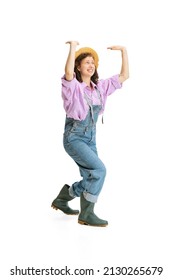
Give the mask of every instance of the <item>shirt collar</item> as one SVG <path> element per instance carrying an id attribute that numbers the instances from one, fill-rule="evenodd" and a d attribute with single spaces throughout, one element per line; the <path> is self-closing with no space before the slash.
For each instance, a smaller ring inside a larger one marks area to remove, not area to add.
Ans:
<path id="1" fill-rule="evenodd" d="M 91 84 L 93 89 L 97 88 L 96 84 L 95 83 L 91 81 Z M 83 89 L 88 87 L 85 82 L 82 82 L 81 84 L 83 88 Z"/>

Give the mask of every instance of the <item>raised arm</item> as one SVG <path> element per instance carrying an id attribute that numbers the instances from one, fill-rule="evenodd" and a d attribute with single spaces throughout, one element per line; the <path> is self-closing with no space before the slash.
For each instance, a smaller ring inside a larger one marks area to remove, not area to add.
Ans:
<path id="1" fill-rule="evenodd" d="M 126 48 L 122 46 L 110 46 L 112 47 L 108 47 L 108 49 L 115 50 L 120 50 L 122 55 L 122 64 L 121 71 L 119 77 L 120 84 L 121 83 L 122 83 L 129 78 L 129 70 L 128 57 Z"/>
<path id="2" fill-rule="evenodd" d="M 70 80 L 69 81 L 73 79 L 74 71 L 75 56 L 76 46 L 80 44 L 76 41 L 67 41 L 66 44 L 70 44 L 70 47 L 69 52 L 65 66 L 65 76 L 66 80 Z"/>

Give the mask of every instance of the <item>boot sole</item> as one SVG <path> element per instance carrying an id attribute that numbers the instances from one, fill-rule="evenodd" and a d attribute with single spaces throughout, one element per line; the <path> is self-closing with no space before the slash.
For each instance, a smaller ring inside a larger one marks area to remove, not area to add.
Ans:
<path id="1" fill-rule="evenodd" d="M 80 213 L 67 213 L 62 210 L 56 206 L 55 207 L 52 203 L 51 207 L 55 210 L 59 210 L 63 212 L 64 214 L 69 215 L 78 215 Z"/>
<path id="2" fill-rule="evenodd" d="M 109 224 L 90 224 L 86 222 L 79 220 L 78 219 L 78 223 L 82 225 L 92 226 L 97 227 L 105 227 Z"/>

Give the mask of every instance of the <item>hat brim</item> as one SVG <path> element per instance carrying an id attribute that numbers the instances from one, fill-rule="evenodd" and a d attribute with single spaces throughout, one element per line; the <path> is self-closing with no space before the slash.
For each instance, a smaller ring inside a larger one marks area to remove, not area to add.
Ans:
<path id="1" fill-rule="evenodd" d="M 99 58 L 97 53 L 94 49 L 87 47 L 82 47 L 84 48 L 80 48 L 77 52 L 76 50 L 75 57 L 75 59 L 80 55 L 83 53 L 91 53 L 94 59 L 96 68 L 98 67 Z"/>

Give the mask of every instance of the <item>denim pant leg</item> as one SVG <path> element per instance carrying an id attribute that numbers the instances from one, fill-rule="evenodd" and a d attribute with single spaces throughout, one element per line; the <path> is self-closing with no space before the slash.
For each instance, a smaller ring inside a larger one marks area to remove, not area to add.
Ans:
<path id="1" fill-rule="evenodd" d="M 71 143 L 66 143 L 65 142 L 64 147 L 66 151 L 73 159 L 77 164 L 79 166 L 80 172 L 80 173 L 83 178 L 80 182 L 75 182 L 72 186 L 73 191 L 73 195 L 78 196 L 80 196 L 83 191 L 85 197 L 87 200 L 95 203 L 102 188 L 105 179 L 106 173 L 106 169 L 103 163 L 99 158 L 97 154 L 96 149 L 85 142 L 80 140 L 76 140 L 74 141 L 69 142 Z"/>

